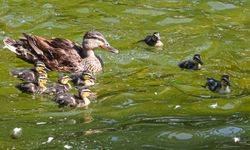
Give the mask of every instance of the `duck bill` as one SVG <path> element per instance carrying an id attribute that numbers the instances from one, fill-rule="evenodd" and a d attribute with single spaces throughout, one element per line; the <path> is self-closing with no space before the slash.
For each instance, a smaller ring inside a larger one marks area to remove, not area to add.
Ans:
<path id="1" fill-rule="evenodd" d="M 120 51 L 115 48 L 111 46 L 109 46 L 105 48 L 107 49 L 107 50 L 113 53 L 114 53 L 118 54 L 119 52 Z"/>
<path id="2" fill-rule="evenodd" d="M 203 64 L 203 63 L 200 59 L 199 62 L 202 66 Z"/>
<path id="3" fill-rule="evenodd" d="M 221 79 L 224 80 L 224 83 L 225 81 L 227 86 L 231 86 L 231 85 L 230 81 L 226 78 Z"/>
<path id="4" fill-rule="evenodd" d="M 51 71 L 49 68 L 45 67 L 44 70 L 47 71 Z"/>

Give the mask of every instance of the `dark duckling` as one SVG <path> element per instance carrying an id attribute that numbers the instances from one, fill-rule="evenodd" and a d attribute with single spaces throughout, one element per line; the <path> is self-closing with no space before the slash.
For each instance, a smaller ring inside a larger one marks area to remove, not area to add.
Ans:
<path id="1" fill-rule="evenodd" d="M 85 86 L 84 88 L 80 88 L 78 91 L 78 95 L 74 95 L 70 94 L 61 93 L 57 95 L 52 99 L 59 104 L 59 107 L 69 106 L 72 107 L 84 107 L 88 106 L 91 102 L 89 98 L 89 95 L 90 97 L 92 92 L 87 88 Z"/>
<path id="2" fill-rule="evenodd" d="M 26 82 L 16 85 L 16 88 L 23 92 L 23 93 L 34 94 L 40 94 L 44 92 L 47 88 L 46 86 L 45 86 L 48 80 L 47 75 L 45 74 L 41 74 L 37 77 L 36 82 L 32 82 L 30 81 Z"/>
<path id="3" fill-rule="evenodd" d="M 230 93 L 230 88 L 231 84 L 229 78 L 229 76 L 227 75 L 223 75 L 222 74 L 221 79 L 220 81 L 213 78 L 207 78 L 206 81 L 206 86 L 205 84 L 204 88 L 208 87 L 208 89 L 212 91 L 217 93 L 224 94 Z"/>
<path id="4" fill-rule="evenodd" d="M 80 73 L 76 74 L 73 74 L 70 76 L 74 85 L 79 86 L 91 86 L 95 84 L 95 82 L 96 78 L 94 77 L 93 73 L 92 73 L 88 71 L 85 71 L 83 72 L 79 74 Z"/>
<path id="5" fill-rule="evenodd" d="M 137 41 L 140 42 L 144 42 L 148 45 L 150 46 L 161 47 L 164 45 L 160 40 L 161 38 L 159 33 L 158 32 L 154 32 L 153 35 L 149 35 L 143 40 Z"/>
<path id="6" fill-rule="evenodd" d="M 61 74 L 58 79 L 58 82 L 57 83 L 53 83 L 45 92 L 45 93 L 50 94 L 55 94 L 64 93 L 72 89 L 72 88 L 69 82 L 72 79 L 69 76 Z"/>
<path id="7" fill-rule="evenodd" d="M 22 80 L 28 81 L 35 82 L 38 75 L 40 74 L 47 75 L 47 72 L 45 71 L 49 71 L 48 67 L 47 69 L 44 63 L 40 61 L 37 61 L 34 66 L 34 68 L 28 69 L 20 69 L 12 71 L 11 70 L 11 75 L 18 78 Z"/>
<path id="8" fill-rule="evenodd" d="M 38 60 L 44 62 L 47 67 L 52 70 L 56 70 L 62 72 L 75 72 L 90 71 L 95 73 L 97 72 L 101 72 L 103 68 L 103 64 L 101 58 L 95 54 L 95 49 L 100 48 L 105 49 L 110 52 L 119 53 L 119 51 L 110 45 L 101 33 L 96 31 L 88 31 L 83 37 L 83 41 L 81 46 L 69 40 L 61 38 L 57 38 L 47 39 L 42 37 L 30 35 L 24 33 L 22 38 L 16 41 L 16 40 L 7 37 L 3 40 L 5 47 L 16 54 L 20 58 L 30 63 L 33 63 Z"/>
<path id="9" fill-rule="evenodd" d="M 198 70 L 202 68 L 201 67 L 203 64 L 201 57 L 201 56 L 200 54 L 196 54 L 193 56 L 193 60 L 188 60 L 180 63 L 177 65 L 181 68 L 186 69 Z"/>

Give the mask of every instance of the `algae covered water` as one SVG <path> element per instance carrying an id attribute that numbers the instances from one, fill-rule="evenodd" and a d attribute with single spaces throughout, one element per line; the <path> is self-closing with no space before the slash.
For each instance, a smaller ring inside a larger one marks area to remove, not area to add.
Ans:
<path id="1" fill-rule="evenodd" d="M 194 0 L 167 0 L 113 1 L 109 0 L 87 1 L 52 1 L 0 0 L 0 41 L 6 37 L 19 38 L 22 32 L 49 38 L 54 37 L 66 38 L 81 44 L 83 34 L 87 31 L 92 30 L 100 31 L 107 39 L 111 45 L 120 50 L 118 55 L 101 50 L 95 51 L 105 62 L 104 73 L 97 75 L 97 83 L 91 90 L 98 94 L 97 99 L 87 108 L 58 108 L 49 95 L 33 95 L 23 94 L 14 88 L 21 81 L 9 75 L 10 70 L 33 67 L 32 65 L 16 58 L 15 54 L 2 48 L 4 43 L 0 42 L 0 100 L 1 104 L 0 115 L 0 149 L 123 149 L 212 149 L 219 148 L 224 149 L 249 148 L 250 136 L 250 47 L 250 0 L 220 0 L 216 1 Z M 231 78 L 231 94 L 221 96 L 201 87 L 207 77 L 214 77 L 219 79 L 222 74 L 228 74 Z M 196 71 L 182 70 L 177 67 L 178 62 L 192 58 L 194 53 L 201 53 L 204 63 L 202 70 Z M 159 49 L 135 42 L 156 31 L 161 34 L 164 47 Z M 11 137 L 14 128 L 21 128 L 21 134 L 16 140 Z M 49 71 L 49 77 L 55 82 L 59 73 Z"/>

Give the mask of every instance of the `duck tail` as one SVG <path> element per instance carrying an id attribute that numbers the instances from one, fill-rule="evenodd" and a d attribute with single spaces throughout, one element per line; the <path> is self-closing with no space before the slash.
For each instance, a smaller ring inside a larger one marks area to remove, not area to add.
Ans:
<path id="1" fill-rule="evenodd" d="M 21 54 L 17 52 L 17 48 L 19 44 L 18 43 L 18 42 L 8 37 L 6 37 L 3 41 L 5 46 L 3 47 L 6 48 L 15 53 L 18 55 L 19 55 Z"/>
<path id="2" fill-rule="evenodd" d="M 3 40 L 4 46 L 5 44 L 4 48 L 6 48 L 13 52 L 20 58 L 27 62 L 32 63 L 32 64 L 38 60 L 36 53 L 35 54 L 32 50 L 32 47 L 29 45 L 28 40 L 27 38 L 30 37 L 29 35 L 25 34 L 22 35 L 24 36 L 17 41 L 8 37 L 7 37 Z"/>
<path id="3" fill-rule="evenodd" d="M 133 43 L 133 44 L 142 43 L 140 42 L 145 42 L 144 38 L 143 40 L 139 40 L 139 41 Z"/>

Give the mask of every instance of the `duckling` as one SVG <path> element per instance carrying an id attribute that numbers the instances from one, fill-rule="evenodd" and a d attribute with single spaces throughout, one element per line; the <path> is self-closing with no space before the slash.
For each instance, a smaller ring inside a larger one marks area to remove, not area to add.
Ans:
<path id="1" fill-rule="evenodd" d="M 94 73 L 101 72 L 103 68 L 103 62 L 100 57 L 96 55 L 94 50 L 98 48 L 102 48 L 114 53 L 120 53 L 117 49 L 111 46 L 100 32 L 94 31 L 88 31 L 83 37 L 83 41 L 81 46 L 67 39 L 59 38 L 46 39 L 42 37 L 29 35 L 24 33 L 22 38 L 17 41 L 7 37 L 3 41 L 6 46 L 4 47 L 17 54 L 15 55 L 20 58 L 28 62 L 33 63 L 38 60 L 44 62 L 47 67 L 52 70 L 56 70 L 62 72 L 76 72 L 89 71 Z"/>
<path id="2" fill-rule="evenodd" d="M 50 94 L 55 94 L 64 93 L 72 89 L 72 88 L 69 82 L 72 79 L 68 76 L 63 74 L 61 74 L 58 79 L 58 83 L 53 83 L 45 92 L 45 93 Z"/>
<path id="3" fill-rule="evenodd" d="M 222 75 L 221 78 L 221 80 L 219 81 L 213 78 L 208 78 L 206 79 L 206 83 L 204 87 L 205 89 L 208 85 L 208 89 L 212 91 L 217 93 L 224 94 L 230 93 L 230 88 L 231 84 L 229 78 L 229 76 L 227 75 Z"/>
<path id="4" fill-rule="evenodd" d="M 47 75 L 47 72 L 45 71 L 49 71 L 48 67 L 47 69 L 44 63 L 40 61 L 37 61 L 34 66 L 34 68 L 28 69 L 20 69 L 12 71 L 11 70 L 11 75 L 18 78 L 22 80 L 28 81 L 35 82 L 36 79 L 39 74 Z"/>
<path id="5" fill-rule="evenodd" d="M 201 68 L 201 67 L 203 64 L 201 57 L 201 56 L 200 54 L 196 54 L 193 56 L 193 60 L 188 60 L 180 63 L 177 65 L 181 68 L 196 70 L 202 69 Z"/>
<path id="6" fill-rule="evenodd" d="M 23 93 L 34 94 L 40 94 L 44 92 L 47 88 L 46 86 L 45 86 L 48 80 L 47 75 L 45 74 L 41 74 L 37 77 L 36 82 L 30 82 L 32 81 L 22 83 L 17 85 L 16 84 L 16 88 L 23 92 Z"/>
<path id="7" fill-rule="evenodd" d="M 88 106 L 91 102 L 89 98 L 90 94 L 91 96 L 91 92 L 88 88 L 84 87 L 85 88 L 80 88 L 78 91 L 78 96 L 70 94 L 67 94 L 61 93 L 57 95 L 52 99 L 59 104 L 59 107 L 69 106 L 72 107 L 83 107 Z"/>
<path id="8" fill-rule="evenodd" d="M 158 32 L 154 32 L 153 35 L 149 35 L 143 40 L 137 41 L 140 42 L 144 42 L 148 45 L 150 46 L 161 47 L 164 45 L 160 40 L 161 38 L 159 33 Z"/>
<path id="9" fill-rule="evenodd" d="M 85 71 L 80 74 L 73 74 L 70 76 L 74 85 L 79 86 L 91 86 L 95 84 L 95 81 L 96 79 L 92 73 L 88 71 Z"/>

